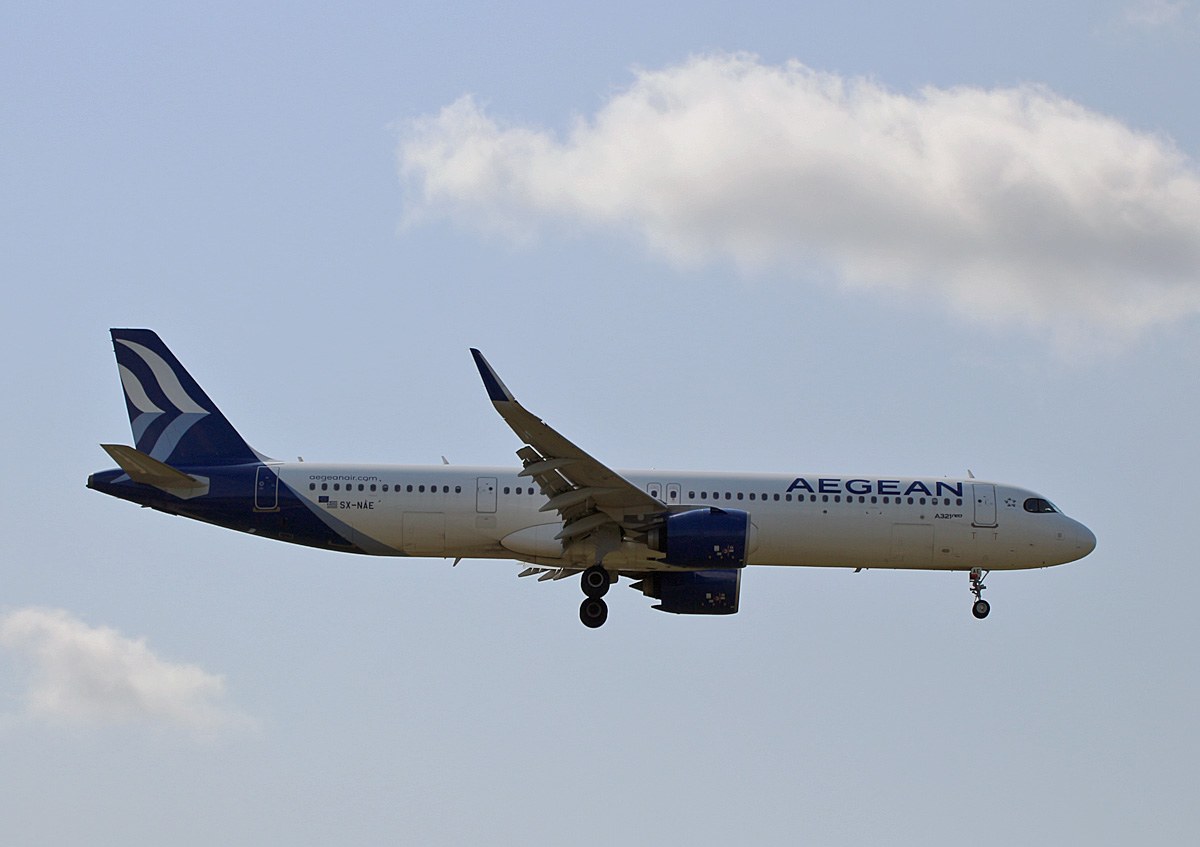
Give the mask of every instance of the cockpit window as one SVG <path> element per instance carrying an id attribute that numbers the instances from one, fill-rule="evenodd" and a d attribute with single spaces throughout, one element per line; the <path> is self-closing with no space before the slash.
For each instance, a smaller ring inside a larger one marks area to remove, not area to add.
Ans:
<path id="1" fill-rule="evenodd" d="M 1025 511 L 1033 513 L 1053 513 L 1057 511 L 1053 505 L 1047 500 L 1040 498 L 1027 498 L 1024 503 L 1024 507 Z"/>

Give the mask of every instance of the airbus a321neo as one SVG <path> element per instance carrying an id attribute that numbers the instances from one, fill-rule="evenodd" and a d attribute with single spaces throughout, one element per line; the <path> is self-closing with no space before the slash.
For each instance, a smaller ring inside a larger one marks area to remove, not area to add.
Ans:
<path id="1" fill-rule="evenodd" d="M 111 333 L 136 446 L 102 445 L 120 468 L 91 474 L 87 487 L 154 509 L 269 538 L 342 552 L 386 556 L 512 559 L 528 565 L 519 575 L 554 580 L 578 575 L 584 595 L 579 615 L 587 627 L 601 627 L 608 615 L 605 593 L 623 576 L 667 613 L 716 615 L 737 613 L 742 570 L 752 565 L 967 571 L 977 619 L 989 613 L 982 580 L 989 571 L 1040 568 L 1081 559 L 1095 548 L 1094 534 L 1035 491 L 978 479 L 612 470 L 521 406 L 477 349 L 471 352 L 493 406 L 522 441 L 518 467 L 417 466 L 280 462 L 251 449 L 153 330 L 113 329 Z"/>

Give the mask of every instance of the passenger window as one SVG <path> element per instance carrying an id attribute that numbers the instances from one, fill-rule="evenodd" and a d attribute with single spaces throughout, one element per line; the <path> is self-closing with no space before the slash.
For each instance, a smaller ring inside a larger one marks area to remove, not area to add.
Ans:
<path id="1" fill-rule="evenodd" d="M 877 503 L 877 499 L 876 495 L 871 497 L 871 501 L 872 505 Z"/>
<path id="2" fill-rule="evenodd" d="M 829 496 L 827 495 L 822 495 L 822 502 L 828 502 L 829 500 Z"/>
<path id="3" fill-rule="evenodd" d="M 725 492 L 725 499 L 728 500 L 732 499 L 732 496 L 730 492 Z"/>
<path id="4" fill-rule="evenodd" d="M 314 483 L 310 483 L 310 490 L 315 490 L 316 486 L 316 484 Z"/>
<path id="5" fill-rule="evenodd" d="M 461 493 L 461 486 L 455 486 L 455 493 L 457 494 Z"/>
<path id="6" fill-rule="evenodd" d="M 922 505 L 926 505 L 926 499 L 922 497 L 922 498 L 919 499 L 919 503 Z"/>
<path id="7" fill-rule="evenodd" d="M 510 488 L 508 487 L 504 487 L 503 489 L 503 493 L 505 494 L 509 494 L 510 492 Z"/>
<path id="8" fill-rule="evenodd" d="M 793 499 L 791 494 L 786 494 L 785 496 L 785 500 L 789 502 Z"/>
<path id="9" fill-rule="evenodd" d="M 340 489 L 340 485 L 339 483 L 335 483 L 333 487 L 334 491 L 339 491 Z"/>
<path id="10" fill-rule="evenodd" d="M 406 490 L 409 494 L 413 492 L 413 487 L 410 483 L 408 486 L 407 484 Z"/>
<path id="11" fill-rule="evenodd" d="M 780 495 L 777 493 L 773 495 L 773 499 L 776 501 L 780 501 Z"/>
<path id="12" fill-rule="evenodd" d="M 737 497 L 738 501 L 743 499 L 743 495 L 742 491 L 737 493 Z"/>
<path id="13" fill-rule="evenodd" d="M 749 499 L 751 500 L 755 500 L 757 496 L 753 492 L 749 494 Z"/>

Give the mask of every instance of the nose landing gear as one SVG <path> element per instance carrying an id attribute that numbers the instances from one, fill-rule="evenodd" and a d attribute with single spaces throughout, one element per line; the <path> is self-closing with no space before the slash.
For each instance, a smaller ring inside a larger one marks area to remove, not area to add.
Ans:
<path id="1" fill-rule="evenodd" d="M 982 580 L 991 572 L 976 568 L 971 570 L 969 574 L 970 580 L 970 588 L 976 599 L 972 607 L 972 613 L 978 619 L 982 619 L 987 617 L 990 611 L 990 605 L 987 601 L 982 599 L 981 594 L 986 587 Z"/>

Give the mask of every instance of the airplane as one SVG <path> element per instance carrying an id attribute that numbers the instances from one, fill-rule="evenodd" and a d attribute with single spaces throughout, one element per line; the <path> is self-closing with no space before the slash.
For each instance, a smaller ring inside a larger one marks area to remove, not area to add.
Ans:
<path id="1" fill-rule="evenodd" d="M 983 580 L 991 571 L 1039 568 L 1080 560 L 1095 548 L 1095 534 L 1034 490 L 973 478 L 768 474 L 612 470 L 520 405 L 478 349 L 470 350 L 492 405 L 521 440 L 520 467 L 390 465 L 281 462 L 250 447 L 153 330 L 124 328 L 110 330 L 135 446 L 101 444 L 119 468 L 90 474 L 86 487 L 149 508 L 272 539 L 347 553 L 404 557 L 515 560 L 528 566 L 518 574 L 543 581 L 578 576 L 584 595 L 579 614 L 586 627 L 599 628 L 609 616 L 604 594 L 622 577 L 658 603 L 651 608 L 680 615 L 726 615 L 738 612 L 742 571 L 749 566 L 807 566 L 967 572 L 976 619 L 989 615 Z"/>

